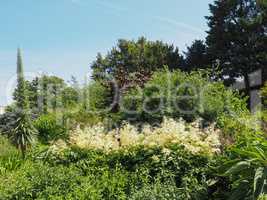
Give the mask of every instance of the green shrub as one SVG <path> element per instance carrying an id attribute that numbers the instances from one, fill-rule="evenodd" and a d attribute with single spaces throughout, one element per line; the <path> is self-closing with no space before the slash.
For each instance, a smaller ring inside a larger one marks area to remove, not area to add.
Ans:
<path id="1" fill-rule="evenodd" d="M 0 199 L 51 199 L 55 197 L 59 199 L 63 199 L 65 193 L 71 192 L 73 186 L 75 186 L 77 180 L 75 172 L 71 168 L 59 167 L 61 166 L 54 167 L 50 167 L 42 163 L 36 163 L 26 162 L 21 168 L 12 174 L 8 174 L 2 178 L 0 186 L 1 193 Z M 13 178 L 6 178 L 11 175 Z M 5 186 L 8 185 L 8 187 Z"/>
<path id="2" fill-rule="evenodd" d="M 210 169 L 214 164 L 213 159 L 198 155 L 193 155 L 187 151 L 182 147 L 178 145 L 173 145 L 168 147 L 169 151 L 167 151 L 161 147 L 147 148 L 140 146 L 106 154 L 101 153 L 101 151 L 95 151 L 83 150 L 75 148 L 69 151 L 66 155 L 66 159 L 77 166 L 86 177 L 91 174 L 95 174 L 107 167 L 110 169 L 119 169 L 123 174 L 127 174 L 128 180 L 125 184 L 125 189 L 122 191 L 126 192 L 127 197 L 134 196 L 131 198 L 137 198 L 142 191 L 144 191 L 149 187 L 157 187 L 172 182 L 174 187 L 169 190 L 179 191 L 179 197 L 183 199 L 203 199 L 208 193 L 208 185 L 206 183 L 211 176 Z M 161 195 L 167 195 L 167 188 L 165 188 L 166 194 Z M 113 179 L 110 176 L 109 179 Z"/>
<path id="3" fill-rule="evenodd" d="M 173 182 L 165 182 L 167 183 L 156 182 L 156 183 L 149 185 L 144 186 L 142 189 L 134 191 L 130 198 L 128 199 L 133 200 L 171 200 L 180 200 L 181 198 L 180 194 L 179 196 L 180 189 L 176 187 L 175 183 Z M 182 198 L 185 199 L 187 198 Z"/>
<path id="4" fill-rule="evenodd" d="M 13 130 L 14 129 L 16 124 L 15 125 L 16 120 L 18 117 L 18 113 L 13 111 L 11 112 L 5 112 L 4 114 L 0 115 L 0 129 L 1 133 L 5 135 L 10 136 L 11 132 L 11 130 Z"/>
<path id="5" fill-rule="evenodd" d="M 152 79 L 145 84 L 144 88 L 136 88 L 129 91 L 123 98 L 123 106 L 124 110 L 129 110 L 133 112 L 123 112 L 125 119 L 134 118 L 138 121 L 142 122 L 146 121 L 152 123 L 161 121 L 164 116 L 175 118 L 179 118 L 181 117 L 186 120 L 191 122 L 200 117 L 207 121 L 216 121 L 221 114 L 226 113 L 238 114 L 240 110 L 245 109 L 245 100 L 242 100 L 238 94 L 231 90 L 226 88 L 225 87 L 222 82 L 211 82 L 205 74 L 201 72 L 197 72 L 187 73 L 179 71 L 179 70 L 171 72 L 165 70 L 156 72 L 153 74 Z"/>
<path id="6" fill-rule="evenodd" d="M 235 145 L 230 148 L 227 152 L 227 156 L 225 161 L 223 165 L 218 168 L 218 172 L 229 179 L 229 183 L 231 190 L 229 193 L 229 198 L 237 200 L 250 199 L 258 199 L 262 196 L 267 194 L 267 143 L 266 136 L 262 134 L 250 133 L 240 136 Z"/>
<path id="7" fill-rule="evenodd" d="M 56 114 L 43 114 L 45 115 L 41 115 L 34 123 L 34 125 L 37 130 L 39 134 L 39 140 L 44 143 L 46 143 L 50 141 L 62 138 L 64 139 L 67 138 L 67 131 L 65 127 L 63 125 L 60 117 L 57 118 Z"/>
<path id="8" fill-rule="evenodd" d="M 263 102 L 264 107 L 266 108 L 267 106 L 267 81 L 261 89 L 261 95 Z"/>
<path id="9" fill-rule="evenodd" d="M 0 134 L 0 150 L 1 148 L 0 155 L 1 157 L 5 156 L 9 156 L 17 153 L 17 152 L 16 148 L 12 145 L 11 144 L 6 136 L 1 136 Z"/>
<path id="10" fill-rule="evenodd" d="M 0 136 L 0 175 L 6 173 L 6 172 L 18 169 L 23 162 L 23 161 L 19 152 L 9 141 L 6 137 L 2 136 Z"/>
<path id="11" fill-rule="evenodd" d="M 207 199 L 208 189 L 207 181 L 211 176 L 209 171 L 214 164 L 213 159 L 198 155 L 193 155 L 180 146 L 175 145 L 168 147 L 172 150 L 167 152 L 163 149 L 158 147 L 152 148 L 137 147 L 108 154 L 101 151 L 96 151 L 82 150 L 78 148 L 73 148 L 65 151 L 61 157 L 54 157 L 49 161 L 40 159 L 35 161 L 27 160 L 15 171 L 10 171 L 0 176 L 0 199 L 59 199 L 90 199 L 95 200 L 139 199 L 145 193 L 144 199 L 149 197 L 163 199 L 175 197 L 182 199 Z"/>

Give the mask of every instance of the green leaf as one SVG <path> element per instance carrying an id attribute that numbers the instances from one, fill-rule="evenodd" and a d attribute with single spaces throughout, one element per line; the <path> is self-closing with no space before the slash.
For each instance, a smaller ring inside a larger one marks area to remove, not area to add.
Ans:
<path id="1" fill-rule="evenodd" d="M 262 148 L 256 147 L 255 148 L 256 150 L 259 154 L 263 160 L 266 160 L 266 156 L 264 150 L 260 149 Z"/>
<path id="2" fill-rule="evenodd" d="M 239 159 L 233 159 L 235 160 L 230 160 L 223 163 L 224 164 L 216 168 L 217 171 L 220 175 L 224 176 L 225 172 L 225 169 L 228 169 L 239 162 L 241 160 Z M 223 175 L 222 174 L 223 172 Z"/>
<path id="3" fill-rule="evenodd" d="M 247 195 L 249 191 L 248 192 L 249 188 L 249 182 L 244 180 L 244 181 L 241 182 L 238 186 L 233 192 L 228 200 L 244 200 Z"/>
<path id="4" fill-rule="evenodd" d="M 263 168 L 264 167 L 260 167 L 256 169 L 254 180 L 254 187 L 253 191 L 254 195 L 253 193 L 255 199 L 257 199 L 263 192 L 264 187 L 267 175 L 267 167 Z"/>
<path id="5" fill-rule="evenodd" d="M 248 169 L 250 166 L 250 161 L 241 161 L 239 162 L 224 173 L 224 175 L 229 176 L 229 175 L 233 175 L 238 173 L 245 169 Z"/>
<path id="6" fill-rule="evenodd" d="M 260 153 L 255 151 L 249 150 L 251 151 L 246 150 L 242 150 L 235 148 L 237 149 L 232 150 L 237 153 L 241 156 L 246 157 L 256 158 L 260 158 L 260 159 L 262 158 L 260 154 L 258 154 Z"/>

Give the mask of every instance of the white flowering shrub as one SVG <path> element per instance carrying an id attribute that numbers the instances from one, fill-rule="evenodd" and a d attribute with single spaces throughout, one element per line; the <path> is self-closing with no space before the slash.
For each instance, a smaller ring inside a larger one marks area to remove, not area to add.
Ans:
<path id="1" fill-rule="evenodd" d="M 70 145 L 75 145 L 83 149 L 99 149 L 107 152 L 140 145 L 146 147 L 160 146 L 164 148 L 171 144 L 179 144 L 183 146 L 192 153 L 197 154 L 202 153 L 211 155 L 220 151 L 220 130 L 216 129 L 214 125 L 212 125 L 204 129 L 200 128 L 199 121 L 189 124 L 182 120 L 177 121 L 165 118 L 160 126 L 156 128 L 146 125 L 139 133 L 136 127 L 127 123 L 119 130 L 115 129 L 106 133 L 103 125 L 99 124 L 95 126 L 82 129 L 78 128 L 71 133 L 70 140 Z"/>

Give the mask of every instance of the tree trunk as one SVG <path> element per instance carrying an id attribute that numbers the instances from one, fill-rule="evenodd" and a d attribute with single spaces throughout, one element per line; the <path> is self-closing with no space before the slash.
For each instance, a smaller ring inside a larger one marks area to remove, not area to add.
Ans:
<path id="1" fill-rule="evenodd" d="M 111 94 L 112 98 L 112 105 L 113 103 L 111 110 L 112 113 L 118 113 L 120 110 L 120 104 L 121 92 L 120 90 L 122 89 L 118 88 L 112 88 Z"/>
<path id="2" fill-rule="evenodd" d="M 244 76 L 244 80 L 245 86 L 246 95 L 248 96 L 247 105 L 249 110 L 251 110 L 251 103 L 250 88 L 250 84 L 249 75 L 247 72 Z"/>
<path id="3" fill-rule="evenodd" d="M 22 158 L 25 159 L 26 155 L 26 147 L 24 145 L 20 145 L 20 149 L 22 154 Z"/>

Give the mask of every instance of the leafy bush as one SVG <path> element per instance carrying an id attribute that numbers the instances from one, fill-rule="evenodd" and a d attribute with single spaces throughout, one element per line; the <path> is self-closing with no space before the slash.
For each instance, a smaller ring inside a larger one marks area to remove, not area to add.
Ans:
<path id="1" fill-rule="evenodd" d="M 40 141 L 46 143 L 50 141 L 62 138 L 66 139 L 67 137 L 67 132 L 66 128 L 62 125 L 62 121 L 58 120 L 62 118 L 56 118 L 58 117 L 54 114 L 44 114 L 46 115 L 41 115 L 34 123 L 35 128 L 38 130 L 39 136 Z"/>
<path id="2" fill-rule="evenodd" d="M 0 175 L 5 173 L 8 171 L 10 171 L 18 169 L 23 162 L 23 161 L 20 154 L 16 148 L 12 145 L 6 137 L 0 136 Z"/>
<path id="3" fill-rule="evenodd" d="M 222 82 L 211 82 L 208 77 L 208 76 L 201 72 L 197 72 L 185 73 L 178 70 L 171 72 L 167 70 L 163 70 L 154 73 L 151 80 L 147 82 L 143 88 L 137 88 L 133 89 L 126 94 L 123 99 L 122 104 L 125 112 L 123 113 L 125 118 L 128 119 L 134 118 L 138 121 L 145 121 L 153 123 L 161 121 L 164 116 L 175 118 L 182 118 L 190 122 L 191 122 L 200 117 L 207 121 L 216 121 L 219 116 L 224 113 L 237 113 L 242 110 L 246 110 L 245 101 L 240 98 L 238 94 L 231 90 L 225 88 Z"/>
<path id="4" fill-rule="evenodd" d="M 10 135 L 11 133 L 11 129 L 12 131 L 15 127 L 15 123 L 17 118 L 17 113 L 15 112 L 7 112 L 1 115 L 0 116 L 0 129 L 1 133 L 5 135 Z"/>
<path id="5" fill-rule="evenodd" d="M 263 109 L 261 113 L 262 115 L 261 117 L 263 118 L 261 118 L 263 125 L 264 130 L 267 134 L 267 108 L 266 110 L 267 106 L 267 81 L 261 89 L 261 96 L 263 105 Z"/>
<path id="6" fill-rule="evenodd" d="M 218 126 L 224 134 L 226 137 L 227 135 L 230 140 L 232 140 L 232 143 L 236 141 L 239 138 L 243 138 L 248 134 L 253 134 L 261 133 L 262 131 L 261 118 L 262 113 L 261 112 L 257 113 L 252 113 L 252 114 L 246 111 L 245 112 L 239 113 L 239 115 L 232 115 L 223 114 L 218 118 L 218 122 L 217 124 Z"/>
<path id="7" fill-rule="evenodd" d="M 65 151 L 62 156 L 48 162 L 41 160 L 33 162 L 30 160 L 25 161 L 16 171 L 12 171 L 0 176 L 0 199 L 90 199 L 94 200 L 101 199 L 139 199 L 143 193 L 151 194 L 151 197 L 165 199 L 176 195 L 183 199 L 205 199 L 208 194 L 208 186 L 206 183 L 209 178 L 209 170 L 214 164 L 213 160 L 204 156 L 192 154 L 179 145 L 170 145 L 168 153 L 162 147 L 144 148 L 139 146 L 110 153 L 105 153 L 101 151 L 84 150 L 77 148 L 72 148 Z"/>
<path id="8" fill-rule="evenodd" d="M 132 200 L 141 200 L 139 199 L 146 200 L 170 200 L 168 199 L 176 200 L 180 200 L 181 198 L 180 194 L 179 196 L 180 189 L 177 188 L 174 182 L 167 182 L 165 183 L 157 182 L 152 185 L 148 185 L 144 186 L 141 190 L 137 190 L 133 192 L 133 193 L 129 199 Z"/>
<path id="9" fill-rule="evenodd" d="M 79 91 L 78 91 L 72 87 L 67 87 L 65 88 L 64 88 L 61 95 L 62 95 L 62 103 L 64 107 L 65 108 L 74 107 L 78 104 L 79 98 Z"/>
<path id="10" fill-rule="evenodd" d="M 267 106 L 267 81 L 261 89 L 261 95 L 263 102 L 264 107 L 266 108 Z"/>
<path id="11" fill-rule="evenodd" d="M 223 176 L 228 177 L 230 181 L 231 185 L 230 199 L 234 199 L 238 200 L 245 199 L 257 199 L 261 196 L 267 194 L 267 141 L 265 136 L 261 134 L 257 134 L 247 134 L 240 137 L 238 141 L 234 146 L 230 148 L 227 155 L 227 159 L 224 164 L 219 168 L 219 172 L 224 171 Z"/>

